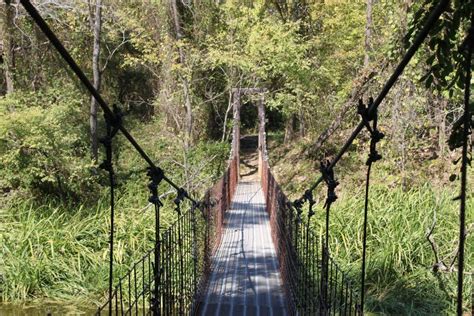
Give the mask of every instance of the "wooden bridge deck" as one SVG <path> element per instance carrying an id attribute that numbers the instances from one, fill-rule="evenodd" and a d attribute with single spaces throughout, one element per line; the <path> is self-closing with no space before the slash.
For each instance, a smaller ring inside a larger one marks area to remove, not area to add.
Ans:
<path id="1" fill-rule="evenodd" d="M 207 291 L 203 299 L 199 313 L 201 315 L 287 315 L 287 311 L 275 248 L 271 238 L 269 217 L 265 209 L 265 201 L 260 183 L 252 181 L 239 183 L 230 208 L 226 214 L 226 224 L 221 245 L 212 259 L 213 267 Z"/>

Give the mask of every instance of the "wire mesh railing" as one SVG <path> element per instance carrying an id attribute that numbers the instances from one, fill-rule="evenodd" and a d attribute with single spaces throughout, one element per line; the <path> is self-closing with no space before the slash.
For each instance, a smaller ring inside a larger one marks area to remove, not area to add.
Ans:
<path id="1" fill-rule="evenodd" d="M 164 315 L 181 315 L 189 313 L 192 309 L 194 298 L 198 290 L 201 276 L 206 263 L 205 247 L 208 230 L 206 223 L 205 214 L 201 214 L 197 208 L 193 207 L 181 215 L 174 224 L 162 234 L 160 246 L 161 260 L 160 282 L 158 286 L 160 295 L 158 304 L 160 308 L 159 312 Z M 146 315 L 151 313 L 150 303 L 153 298 L 152 290 L 155 286 L 154 265 L 154 258 L 155 248 L 149 251 L 129 269 L 127 273 L 120 278 L 113 291 L 111 299 L 102 305 L 98 310 L 97 314 L 130 315 Z"/>
<path id="2" fill-rule="evenodd" d="M 233 158 L 224 174 L 206 194 L 204 201 L 201 205 L 192 205 L 187 211 L 180 215 L 173 225 L 160 234 L 160 271 L 158 279 L 155 273 L 155 248 L 148 251 L 118 280 L 109 299 L 98 309 L 97 314 L 126 315 L 146 315 L 154 313 L 161 315 L 183 315 L 192 314 L 197 308 L 200 301 L 199 297 L 204 293 L 211 267 L 211 257 L 218 247 L 221 237 L 224 214 L 230 204 L 237 184 L 237 159 Z M 159 293 L 156 299 L 153 291 L 156 287 Z M 152 312 L 151 305 L 158 306 Z"/>
<path id="3" fill-rule="evenodd" d="M 205 263 L 204 246 L 206 238 L 205 219 L 197 208 L 193 207 L 178 218 L 176 222 L 162 234 L 160 246 L 161 260 L 160 265 L 161 269 L 158 287 L 160 293 L 157 304 L 160 308 L 157 312 L 164 315 L 182 315 L 191 311 L 195 296 L 198 291 L 200 273 Z M 128 315 L 147 315 L 151 313 L 150 302 L 154 299 L 152 290 L 156 286 L 154 254 L 156 249 L 152 248 L 126 272 L 127 273 L 120 278 L 113 291 L 111 298 L 98 309 L 97 314 Z"/>
<path id="4" fill-rule="evenodd" d="M 264 159 L 262 165 L 262 184 L 267 203 L 267 211 L 270 217 L 273 241 L 276 247 L 280 265 L 280 272 L 284 283 L 290 314 L 295 315 L 357 315 L 359 310 L 359 295 L 353 288 L 351 281 L 330 255 L 320 237 L 314 233 L 309 222 L 303 219 L 301 210 L 294 207 L 289 201 L 272 174 L 268 164 L 268 159 Z"/>
<path id="5" fill-rule="evenodd" d="M 115 287 L 109 300 L 100 307 L 97 312 L 98 315 L 104 314 L 121 315 L 134 314 L 138 315 L 141 313 L 145 315 L 149 314 L 149 300 L 151 299 L 153 283 L 153 274 L 152 257 L 155 249 L 151 249 L 139 260 L 131 268 L 123 277 L 121 277 L 116 287 Z"/>

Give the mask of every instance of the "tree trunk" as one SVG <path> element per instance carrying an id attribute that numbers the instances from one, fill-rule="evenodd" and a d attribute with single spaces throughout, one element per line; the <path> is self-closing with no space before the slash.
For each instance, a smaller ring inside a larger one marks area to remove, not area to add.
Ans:
<path id="1" fill-rule="evenodd" d="M 366 12 L 366 16 L 365 37 L 365 50 L 364 63 L 364 67 L 368 67 L 370 60 L 371 43 L 372 23 L 372 8 L 373 0 L 367 0 Z"/>
<path id="2" fill-rule="evenodd" d="M 43 80 L 43 75 L 44 75 L 43 71 L 44 67 L 43 63 L 44 51 L 42 51 L 40 45 L 43 38 L 43 34 L 39 28 L 32 22 L 33 35 L 31 37 L 32 42 L 31 45 L 32 49 L 31 54 L 31 63 L 34 70 L 31 74 L 31 86 L 33 91 L 37 91 L 41 87 Z"/>
<path id="3" fill-rule="evenodd" d="M 183 87 L 184 100 L 186 113 L 185 124 L 185 146 L 188 148 L 192 141 L 193 121 L 192 107 L 191 100 L 189 84 L 188 80 L 185 76 L 181 76 L 182 83 Z M 178 9 L 177 0 L 171 0 L 171 11 L 173 19 L 175 30 L 175 40 L 178 41 L 183 37 L 180 19 L 180 15 Z M 184 66 L 186 61 L 185 57 L 185 53 L 183 47 L 179 46 L 178 48 L 179 58 L 179 62 Z"/>
<path id="4" fill-rule="evenodd" d="M 443 158 L 444 158 L 446 151 L 446 138 L 447 140 L 446 133 L 446 113 L 445 113 L 447 106 L 447 101 L 443 100 L 439 115 L 440 115 L 439 130 L 439 156 Z"/>
<path id="5" fill-rule="evenodd" d="M 233 105 L 232 100 L 233 96 L 232 92 L 232 88 L 230 88 L 229 91 L 229 99 L 227 108 L 225 112 L 223 126 L 223 130 L 222 137 L 221 141 L 225 141 L 227 138 L 227 126 L 228 114 L 230 113 L 230 109 L 231 111 Z"/>
<path id="6" fill-rule="evenodd" d="M 299 137 L 305 137 L 306 133 L 306 125 L 305 116 L 303 110 L 300 108 L 298 116 Z"/>
<path id="7" fill-rule="evenodd" d="M 293 113 L 289 119 L 286 124 L 285 132 L 284 143 L 288 143 L 294 139 L 295 129 L 296 131 L 297 125 L 297 119 L 296 114 Z"/>
<path id="8" fill-rule="evenodd" d="M 446 115 L 447 101 L 439 97 L 433 100 L 434 105 L 434 109 L 435 121 L 437 126 L 438 136 L 438 157 L 440 157 L 442 161 L 444 161 L 446 150 L 446 144 L 447 140 L 446 133 L 447 128 L 446 127 Z"/>
<path id="9" fill-rule="evenodd" d="M 93 37 L 94 35 L 93 44 L 92 64 L 93 78 L 93 84 L 95 89 L 99 91 L 101 82 L 101 77 L 99 61 L 100 53 L 100 37 L 102 21 L 101 16 L 102 0 L 96 0 L 94 21 L 93 26 Z M 90 125 L 91 147 L 91 151 L 92 157 L 96 162 L 98 159 L 98 146 L 97 123 L 97 102 L 95 98 L 91 95 L 90 108 Z"/>
<path id="10" fill-rule="evenodd" d="M 398 153 L 399 157 L 396 161 L 401 174 L 402 186 L 403 190 L 405 190 L 407 186 L 406 168 L 407 156 L 406 150 L 407 146 L 406 131 L 409 124 L 407 124 L 407 119 L 404 115 L 405 111 L 402 109 L 403 101 L 402 99 L 404 87 L 405 86 L 403 81 L 400 81 L 394 90 L 395 96 L 394 96 L 391 116 L 392 120 L 391 125 L 392 137 L 394 149 L 393 152 Z"/>
<path id="11" fill-rule="evenodd" d="M 6 87 L 6 94 L 14 92 L 14 79 L 13 70 L 14 66 L 13 45 L 12 33 L 13 27 L 13 19 L 14 15 L 13 8 L 10 4 L 10 0 L 6 0 L 5 4 L 1 4 L 2 10 L 1 9 L 0 34 L 0 39 L 3 49 L 1 59 L 3 64 L 3 68 L 5 77 Z"/>

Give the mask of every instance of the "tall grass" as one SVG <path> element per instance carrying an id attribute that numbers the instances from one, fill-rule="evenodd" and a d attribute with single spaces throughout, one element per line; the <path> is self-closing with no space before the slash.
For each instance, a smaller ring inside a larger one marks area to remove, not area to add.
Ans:
<path id="1" fill-rule="evenodd" d="M 90 199 L 78 205 L 62 201 L 53 201 L 45 197 L 25 198 L 29 193 L 15 192 L 10 199 L 0 199 L 0 303 L 26 301 L 37 299 L 44 303 L 49 300 L 82 303 L 90 307 L 102 301 L 108 289 L 110 210 L 108 186 L 104 186 L 99 193 L 93 195 L 101 197 L 96 201 Z M 122 158 L 116 162 L 117 182 L 115 226 L 114 259 L 115 263 L 114 276 L 116 280 L 139 258 L 154 245 L 154 211 L 148 202 L 149 192 L 147 186 L 148 180 L 142 162 L 125 148 Z M 189 187 L 198 196 L 222 173 L 228 154 L 228 143 L 202 143 L 190 150 L 186 159 L 193 185 Z M 157 140 L 158 145 L 153 151 L 163 153 L 159 164 L 167 170 L 174 171 L 171 177 L 179 184 L 185 183 L 186 177 L 177 157 L 181 157 L 180 151 Z M 173 203 L 174 194 L 166 195 L 170 188 L 165 185 L 160 185 L 160 194 L 164 194 L 162 201 L 165 205 L 161 210 L 161 230 L 168 228 L 177 218 Z"/>
<path id="2" fill-rule="evenodd" d="M 445 273 L 441 272 L 435 273 L 432 268 L 436 261 L 430 245 L 426 238 L 426 233 L 433 223 L 435 213 L 437 221 L 436 227 L 432 235 L 437 243 L 440 259 L 449 265 L 457 246 L 459 235 L 459 201 L 452 200 L 459 195 L 459 181 L 448 182 L 449 174 L 459 174 L 459 165 L 453 165 L 444 160 L 418 159 L 415 151 L 410 165 L 402 172 L 393 160 L 386 158 L 376 164 L 371 177 L 367 251 L 366 310 L 376 314 L 403 315 L 455 315 L 455 304 L 457 280 L 457 272 Z M 338 199 L 331 208 L 330 243 L 332 256 L 349 274 L 355 283 L 360 281 L 366 165 L 366 153 L 350 152 L 341 161 L 335 171 L 340 184 L 337 189 Z M 278 135 L 271 135 L 269 151 L 273 168 L 279 182 L 290 197 L 298 199 L 320 174 L 317 170 L 320 162 L 307 158 L 301 159 L 302 149 L 295 145 L 285 146 Z M 474 267 L 474 236 L 472 232 L 466 240 L 465 257 L 464 299 L 466 311 L 470 311 L 472 301 L 471 296 L 474 279 L 472 275 Z M 474 172 L 469 172 L 468 177 L 468 198 L 466 220 L 467 225 L 474 223 Z M 321 206 L 312 219 L 313 228 L 323 239 L 325 227 L 325 212 Z M 316 194 L 320 207 L 326 198 L 326 189 L 323 185 Z M 399 153 L 389 152 L 396 158 Z M 329 147 L 328 152 L 334 151 Z"/>
<path id="3" fill-rule="evenodd" d="M 108 286 L 108 275 L 110 215 L 108 197 L 105 193 L 94 208 L 88 208 L 81 205 L 67 209 L 54 203 L 39 205 L 30 199 L 14 203 L 1 211 L 0 250 L 0 302 L 32 300 L 36 298 L 67 301 L 86 302 L 91 306 L 103 299 Z M 147 191 L 133 185 L 128 187 L 118 200 L 115 221 L 115 241 L 114 246 L 115 278 L 121 276 L 136 259 L 153 246 L 154 236 L 154 217 L 152 208 L 147 208 Z M 162 210 L 162 230 L 171 224 L 176 216 L 169 202 Z"/>
<path id="4" fill-rule="evenodd" d="M 390 188 L 380 184 L 371 187 L 367 247 L 367 275 L 366 288 L 368 295 L 368 310 L 375 313 L 394 314 L 439 315 L 455 313 L 455 305 L 457 273 L 436 273 L 432 271 L 435 260 L 434 254 L 426 237 L 426 233 L 433 223 L 435 212 L 437 223 L 433 235 L 438 247 L 440 258 L 448 265 L 453 257 L 452 252 L 457 249 L 459 201 L 452 201 L 459 192 L 444 188 L 435 188 L 428 184 L 406 191 L 400 187 Z M 343 264 L 355 282 L 359 282 L 362 250 L 362 234 L 364 199 L 364 187 L 342 191 L 332 209 L 330 232 L 330 246 L 333 257 Z M 470 307 L 472 288 L 472 274 L 474 263 L 474 239 L 472 235 L 466 239 L 465 294 L 466 311 Z M 324 211 L 320 210 L 317 218 L 313 220 L 314 229 L 318 230 L 322 237 L 324 233 Z M 474 206 L 471 198 L 468 204 L 468 219 L 474 219 Z"/>

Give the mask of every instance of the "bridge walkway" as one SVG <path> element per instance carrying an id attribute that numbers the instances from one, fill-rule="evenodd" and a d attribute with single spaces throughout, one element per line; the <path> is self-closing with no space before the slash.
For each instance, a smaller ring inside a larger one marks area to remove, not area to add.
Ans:
<path id="1" fill-rule="evenodd" d="M 254 171 L 255 160 L 251 153 L 243 156 L 243 172 L 241 180 L 238 185 L 230 208 L 225 215 L 225 228 L 220 246 L 212 258 L 212 272 L 209 279 L 208 287 L 199 310 L 199 315 L 287 315 L 287 310 L 276 251 L 271 237 L 270 220 L 266 210 L 265 198 L 259 181 Z"/>

